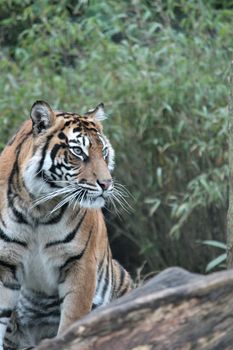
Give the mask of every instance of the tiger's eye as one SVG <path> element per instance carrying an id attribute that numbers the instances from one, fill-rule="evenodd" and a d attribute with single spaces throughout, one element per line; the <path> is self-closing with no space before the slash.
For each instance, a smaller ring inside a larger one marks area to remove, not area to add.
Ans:
<path id="1" fill-rule="evenodd" d="M 81 148 L 79 147 L 74 147 L 73 150 L 74 153 L 79 156 L 82 155 L 83 152 Z"/>

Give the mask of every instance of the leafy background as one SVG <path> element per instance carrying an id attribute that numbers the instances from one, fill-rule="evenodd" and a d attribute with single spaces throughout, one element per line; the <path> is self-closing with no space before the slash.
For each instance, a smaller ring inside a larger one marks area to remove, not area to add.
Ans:
<path id="1" fill-rule="evenodd" d="M 128 198 L 133 210 L 128 214 L 123 212 L 120 217 L 114 212 L 106 212 L 112 248 L 115 256 L 134 274 L 144 265 L 143 273 L 160 270 L 171 265 L 178 265 L 197 272 L 203 272 L 207 264 L 218 252 L 217 248 L 199 244 L 204 240 L 225 241 L 225 223 L 226 219 L 228 170 L 227 163 L 227 101 L 228 91 L 227 80 L 232 53 L 233 1 L 157 0 L 117 0 L 79 0 L 40 1 L 24 0 L 0 0 L 0 91 L 0 149 L 29 114 L 32 103 L 38 99 L 45 99 L 54 107 L 69 111 L 83 112 L 103 100 L 110 118 L 105 123 L 105 129 L 116 151 L 117 161 L 115 176 L 132 194 L 134 199 Z"/>

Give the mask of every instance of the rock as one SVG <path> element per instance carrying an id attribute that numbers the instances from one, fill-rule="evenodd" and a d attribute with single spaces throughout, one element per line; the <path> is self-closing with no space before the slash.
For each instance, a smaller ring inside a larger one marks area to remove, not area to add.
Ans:
<path id="1" fill-rule="evenodd" d="M 35 349 L 40 350 L 127 350 L 201 350 L 233 350 L 233 270 L 226 271 L 204 276 L 190 273 L 180 268 L 169 268 L 152 279 L 143 286 L 136 289 L 127 295 L 106 306 L 95 310 L 71 326 L 63 336 L 44 341 Z"/>

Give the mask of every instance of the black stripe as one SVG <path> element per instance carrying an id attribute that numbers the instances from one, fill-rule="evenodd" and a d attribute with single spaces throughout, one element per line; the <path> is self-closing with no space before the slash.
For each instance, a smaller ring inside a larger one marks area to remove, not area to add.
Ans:
<path id="1" fill-rule="evenodd" d="M 75 137 L 74 139 L 70 139 L 69 141 L 71 144 L 71 142 L 76 144 L 76 145 L 72 146 L 70 146 L 70 148 L 74 148 L 78 146 L 75 146 L 77 145 L 77 139 Z"/>
<path id="2" fill-rule="evenodd" d="M 12 264 L 10 264 L 4 261 L 0 260 L 0 266 L 2 266 L 10 270 L 11 270 L 11 271 L 13 274 L 14 276 L 16 271 L 16 266 Z"/>
<path id="3" fill-rule="evenodd" d="M 52 179 L 47 176 L 43 170 L 41 170 L 37 175 L 37 177 L 39 177 L 47 183 L 45 184 L 49 184 L 51 186 L 49 187 L 58 188 L 63 188 L 52 181 L 55 180 L 56 182 L 57 178 L 53 176 L 55 175 L 53 174 L 51 174 Z"/>
<path id="4" fill-rule="evenodd" d="M 118 298 L 122 296 L 127 292 L 128 288 L 128 286 L 126 286 L 123 290 L 122 289 L 118 295 Z"/>
<path id="5" fill-rule="evenodd" d="M 1 213 L 0 214 L 0 220 L 3 226 L 6 227 L 5 221 L 3 219 Z"/>
<path id="6" fill-rule="evenodd" d="M 44 146 L 42 151 L 41 158 L 37 171 L 38 176 L 40 176 L 40 174 L 39 174 L 42 168 L 44 161 L 44 160 L 46 153 L 47 149 L 51 139 L 52 139 L 53 135 L 49 135 L 51 136 L 48 136 L 47 140 Z"/>
<path id="7" fill-rule="evenodd" d="M 45 225 L 49 225 L 58 223 L 61 219 L 64 213 L 68 206 L 68 203 L 65 203 L 62 207 L 58 215 L 55 216 L 48 221 L 46 222 L 41 222 L 41 224 Z"/>
<path id="8" fill-rule="evenodd" d="M 70 169 L 71 171 L 72 167 L 67 165 L 63 162 L 62 164 L 58 164 L 56 165 L 52 164 L 49 170 L 52 175 L 60 176 L 59 175 L 58 173 L 57 175 L 57 170 L 61 170 L 63 173 L 63 168 L 64 168 L 69 171 Z"/>
<path id="9" fill-rule="evenodd" d="M 14 243 L 20 245 L 24 247 L 27 247 L 27 244 L 24 242 L 14 239 L 13 239 L 9 237 L 0 229 L 0 239 L 1 239 L 6 242 L 10 243 Z"/>
<path id="10" fill-rule="evenodd" d="M 114 295 L 115 285 L 114 273 L 113 268 L 114 270 L 113 261 L 111 258 L 111 300 L 113 295 Z"/>
<path id="11" fill-rule="evenodd" d="M 33 315 L 31 317 L 28 315 L 30 318 L 38 320 L 36 319 L 40 318 L 44 318 L 49 316 L 49 317 L 53 316 L 56 317 L 60 317 L 60 312 L 59 308 L 55 310 L 51 311 L 52 310 L 38 310 L 32 307 L 25 305 L 23 305 L 24 308 L 27 314 L 30 313 Z"/>
<path id="12" fill-rule="evenodd" d="M 64 112 L 56 114 L 56 117 L 58 117 L 66 115 L 66 114 L 67 113 Z"/>
<path id="13" fill-rule="evenodd" d="M 64 144 L 55 144 L 50 152 L 50 157 L 52 160 L 53 162 L 58 152 L 61 148 L 66 147 L 66 145 Z"/>
<path id="14" fill-rule="evenodd" d="M 109 279 L 110 271 L 109 273 L 110 259 L 110 250 L 108 246 L 108 255 L 107 260 L 106 271 L 104 279 L 105 279 L 105 283 L 101 294 L 101 298 L 103 299 L 105 298 L 105 294 L 106 294 L 109 283 Z"/>
<path id="15" fill-rule="evenodd" d="M 18 223 L 23 223 L 27 224 L 27 222 L 26 217 L 15 209 L 14 207 L 12 195 L 16 193 L 20 187 L 19 180 L 19 167 L 18 160 L 20 153 L 22 147 L 24 143 L 32 133 L 32 129 L 31 131 L 26 134 L 25 134 L 22 140 L 18 145 L 16 148 L 16 152 L 15 150 L 16 156 L 15 161 L 10 174 L 8 182 L 8 193 L 7 191 L 8 197 L 8 204 L 9 206 L 12 210 L 16 218 Z M 14 181 L 13 181 L 15 176 L 17 176 L 16 181 L 15 187 L 14 185 Z"/>
<path id="16" fill-rule="evenodd" d="M 65 168 L 67 170 L 71 170 L 72 168 L 72 166 L 67 165 L 67 161 L 65 162 L 64 162 L 61 164 L 57 165 L 58 170 L 59 169 L 61 169 Z"/>
<path id="17" fill-rule="evenodd" d="M 34 298 L 32 295 L 26 295 L 26 294 L 22 292 L 23 297 L 34 306 L 37 307 L 41 307 L 46 306 L 46 309 L 58 306 L 63 302 L 63 298 L 59 298 L 55 296 L 42 296 L 38 293 L 37 297 Z M 40 297 L 41 296 L 41 299 L 39 299 Z M 28 306 L 23 305 L 26 307 Z"/>
<path id="18" fill-rule="evenodd" d="M 2 309 L 4 310 L 0 310 L 0 318 L 7 318 L 11 317 L 12 310 L 10 309 Z"/>
<path id="19" fill-rule="evenodd" d="M 98 133 L 98 130 L 96 128 L 90 127 L 85 126 L 85 129 L 89 131 L 93 131 L 97 133 Z"/>
<path id="20" fill-rule="evenodd" d="M 36 295 L 35 299 L 36 298 L 38 300 L 43 299 L 52 300 L 52 301 L 57 297 L 54 295 L 49 295 L 43 292 L 37 291 L 33 291 L 33 295 Z M 29 299 L 29 298 L 33 298 L 32 294 L 27 293 L 28 289 L 25 293 L 25 290 L 22 290 L 21 293 L 22 294 L 24 298 Z"/>
<path id="21" fill-rule="evenodd" d="M 15 342 L 8 338 L 8 334 L 10 336 L 13 331 L 14 330 L 10 330 L 8 327 L 7 332 L 4 338 L 4 349 L 6 348 L 8 350 L 15 350 L 17 348 L 17 344 Z"/>
<path id="22" fill-rule="evenodd" d="M 21 286 L 19 284 L 13 283 L 9 283 L 11 282 L 7 283 L 3 282 L 3 286 L 8 289 L 14 290 L 18 290 L 17 291 L 21 289 Z"/>
<path id="23" fill-rule="evenodd" d="M 96 309 L 99 305 L 94 303 L 92 305 L 92 309 L 90 310 L 92 310 Z"/>
<path id="24" fill-rule="evenodd" d="M 71 119 L 70 121 L 66 121 L 62 130 L 62 131 L 68 126 L 72 123 Z"/>
<path id="25" fill-rule="evenodd" d="M 93 227 L 92 227 L 89 233 L 89 235 L 84 248 L 79 254 L 71 257 L 67 259 L 63 265 L 61 266 L 60 267 L 60 273 L 61 273 L 63 269 L 69 265 L 71 263 L 77 260 L 80 260 L 83 256 L 86 250 L 91 237 L 93 231 Z"/>
<path id="26" fill-rule="evenodd" d="M 58 138 L 62 140 L 66 140 L 68 143 L 68 140 L 64 132 L 62 131 L 58 134 Z"/>
<path id="27" fill-rule="evenodd" d="M 100 274 L 98 278 L 98 282 L 96 292 L 96 294 L 98 294 L 100 286 L 100 283 L 103 277 L 103 275 L 105 271 L 104 266 L 106 253 L 106 249 L 105 249 L 103 257 L 100 264 L 99 263 L 98 272 L 100 272 Z"/>
<path id="28" fill-rule="evenodd" d="M 118 263 L 118 265 L 120 269 L 120 280 L 118 288 L 118 291 L 120 291 L 123 285 L 125 277 L 126 272 L 124 268 Z"/>
<path id="29" fill-rule="evenodd" d="M 89 131 L 93 131 L 97 133 L 99 131 L 95 128 L 91 128 L 85 127 L 85 129 Z"/>
<path id="30" fill-rule="evenodd" d="M 45 248 L 48 248 L 55 245 L 67 243 L 71 242 L 74 238 L 78 231 L 81 226 L 82 223 L 85 217 L 87 211 L 85 209 L 85 211 L 82 217 L 73 231 L 70 232 L 63 240 L 59 240 L 47 243 L 45 246 Z"/>
<path id="31" fill-rule="evenodd" d="M 76 126 L 73 130 L 73 133 L 76 133 L 81 131 L 82 129 L 79 125 L 77 128 Z"/>
<path id="32" fill-rule="evenodd" d="M 67 259 L 63 265 L 59 267 L 61 268 L 59 268 L 61 272 L 62 268 L 63 269 L 69 264 L 77 260 L 80 260 L 82 257 L 85 251 L 84 249 L 80 254 L 73 256 Z"/>
<path id="33" fill-rule="evenodd" d="M 69 116 L 74 116 L 78 115 L 75 113 L 64 112 L 56 114 L 56 117 L 64 116 L 71 117 Z"/>
<path id="34" fill-rule="evenodd" d="M 17 210 L 13 205 L 13 201 L 9 201 L 10 205 L 11 208 L 13 213 L 16 218 L 18 223 L 28 224 L 28 222 L 25 215 Z"/>
<path id="35" fill-rule="evenodd" d="M 96 293 L 98 294 L 101 280 L 102 280 L 103 276 L 103 275 L 106 271 L 106 269 L 104 268 L 102 268 L 100 275 L 98 279 L 98 284 Z"/>
<path id="36" fill-rule="evenodd" d="M 60 298 L 51 303 L 50 304 L 46 304 L 46 308 L 52 308 L 57 306 L 61 306 L 59 305 L 63 302 L 63 298 Z"/>
<path id="37" fill-rule="evenodd" d="M 106 250 L 105 249 L 104 255 L 98 267 L 98 271 L 104 272 L 103 271 L 102 269 L 105 261 Z"/>

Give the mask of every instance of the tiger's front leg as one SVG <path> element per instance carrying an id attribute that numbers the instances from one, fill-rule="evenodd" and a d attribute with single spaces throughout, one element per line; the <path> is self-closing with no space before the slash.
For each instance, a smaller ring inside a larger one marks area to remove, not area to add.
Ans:
<path id="1" fill-rule="evenodd" d="M 18 298 L 19 293 L 18 286 L 12 283 L 7 283 L 2 281 L 0 275 L 0 350 L 3 350 L 4 339 L 6 331 L 12 312 L 16 305 Z"/>
<path id="2" fill-rule="evenodd" d="M 61 305 L 61 315 L 59 327 L 58 334 L 62 333 L 75 321 L 79 319 L 91 311 L 93 299 L 95 291 L 96 285 L 96 262 L 92 258 L 84 259 L 80 261 L 76 261 L 68 270 L 68 266 L 64 266 L 63 269 L 67 271 L 61 271 L 64 275 L 62 280 L 59 286 L 59 296 L 63 301 Z"/>

